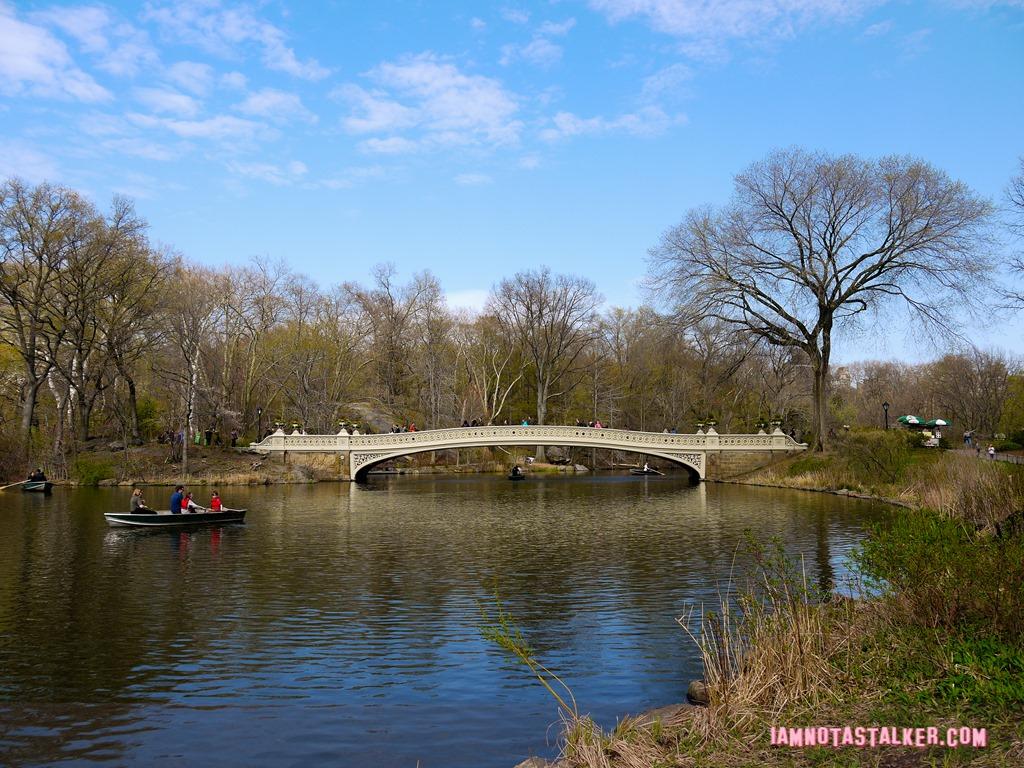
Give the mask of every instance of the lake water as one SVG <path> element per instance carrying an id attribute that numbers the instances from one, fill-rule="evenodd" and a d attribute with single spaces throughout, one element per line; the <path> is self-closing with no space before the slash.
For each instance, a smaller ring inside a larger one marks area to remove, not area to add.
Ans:
<path id="1" fill-rule="evenodd" d="M 683 477 L 559 476 L 514 483 L 493 476 L 374 477 L 369 485 L 332 484 L 222 489 L 227 505 L 250 508 L 246 523 L 179 533 L 107 528 L 101 512 L 127 509 L 125 489 L 58 490 L 52 495 L 0 493 L 0 764 L 7 766 L 63 765 L 172 766 L 375 766 L 509 768 L 531 754 L 554 755 L 556 704 L 523 667 L 480 636 L 481 605 L 493 611 L 495 589 L 544 663 L 570 683 L 582 710 L 609 726 L 622 714 L 683 701 L 688 680 L 701 676 L 698 656 L 676 620 L 692 604 L 713 603 L 732 571 L 742 569 L 744 529 L 765 540 L 778 535 L 818 581 L 843 575 L 843 559 L 867 523 L 886 515 L 878 505 L 826 495 L 714 484 L 691 487 Z M 151 488 L 149 503 L 166 508 L 169 489 Z"/>

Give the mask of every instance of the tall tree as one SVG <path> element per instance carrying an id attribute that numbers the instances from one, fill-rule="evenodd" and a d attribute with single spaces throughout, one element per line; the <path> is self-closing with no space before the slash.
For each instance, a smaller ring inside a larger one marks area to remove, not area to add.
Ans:
<path id="1" fill-rule="evenodd" d="M 584 351 L 598 340 L 597 311 L 602 300 L 592 281 L 581 277 L 553 274 L 545 267 L 539 271 L 522 272 L 500 282 L 493 290 L 489 300 L 488 311 L 498 317 L 507 337 L 520 343 L 532 368 L 536 397 L 536 418 L 538 424 L 545 424 L 550 399 L 561 395 L 575 384 L 583 373 L 581 363 Z M 539 447 L 538 454 L 543 459 L 543 448 Z"/>
<path id="2" fill-rule="evenodd" d="M 72 251 L 87 239 L 88 204 L 73 190 L 46 184 L 32 187 L 16 179 L 10 179 L 0 189 L 0 328 L 18 351 L 24 363 L 24 377 L 21 392 L 20 429 L 24 455 L 29 456 L 30 435 L 40 391 L 54 365 L 57 349 L 66 331 L 64 303 L 56 285 Z"/>
<path id="3" fill-rule="evenodd" d="M 805 351 L 813 374 L 813 410 L 814 448 L 822 449 L 826 432 L 826 392 L 835 331 L 864 313 L 898 303 L 928 325 L 952 332 L 953 326 L 943 298 L 953 295 L 965 301 L 987 277 L 992 266 L 983 249 L 992 206 L 963 185 L 921 160 L 905 157 L 887 157 L 877 160 L 793 150 L 774 153 L 736 177 L 732 201 L 721 210 L 703 208 L 689 211 L 682 223 L 666 231 L 652 252 L 652 283 L 672 299 L 679 315 L 691 322 L 712 317 L 772 344 Z"/>

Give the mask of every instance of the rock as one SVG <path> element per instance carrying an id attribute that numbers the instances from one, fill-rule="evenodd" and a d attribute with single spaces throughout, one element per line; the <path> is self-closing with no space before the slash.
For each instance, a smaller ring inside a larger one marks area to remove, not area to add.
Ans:
<path id="1" fill-rule="evenodd" d="M 577 472 L 590 472 L 589 468 L 583 465 L 579 464 L 575 464 L 573 469 Z"/>
<path id="2" fill-rule="evenodd" d="M 124 442 L 118 441 L 114 441 L 107 444 L 107 449 L 114 452 L 125 450 L 125 446 Z"/>
<path id="3" fill-rule="evenodd" d="M 710 702 L 710 696 L 706 684 L 700 680 L 695 680 L 690 682 L 687 692 L 687 699 L 693 704 L 707 706 Z"/>
<path id="4" fill-rule="evenodd" d="M 663 706 L 643 713 L 636 718 L 636 723 L 642 726 L 652 724 L 656 721 L 664 722 L 674 719 L 683 712 L 692 709 L 692 705 L 687 703 Z"/>
<path id="5" fill-rule="evenodd" d="M 555 765 L 549 761 L 538 757 L 531 757 L 514 766 L 514 768 L 550 768 Z"/>

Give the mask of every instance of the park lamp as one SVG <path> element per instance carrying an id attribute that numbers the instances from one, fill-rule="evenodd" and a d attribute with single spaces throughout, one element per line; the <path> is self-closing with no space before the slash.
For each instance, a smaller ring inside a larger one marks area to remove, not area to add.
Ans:
<path id="1" fill-rule="evenodd" d="M 888 431 L 889 427 L 889 422 L 888 413 L 890 405 L 887 400 L 882 403 L 884 415 L 884 420 L 885 430 Z"/>

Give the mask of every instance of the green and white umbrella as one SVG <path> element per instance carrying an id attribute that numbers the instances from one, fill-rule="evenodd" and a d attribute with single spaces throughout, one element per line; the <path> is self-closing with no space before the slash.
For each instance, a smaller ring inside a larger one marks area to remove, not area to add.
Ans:
<path id="1" fill-rule="evenodd" d="M 924 426 L 933 427 L 941 427 L 948 426 L 950 422 L 940 418 L 936 418 L 938 419 L 933 419 L 926 422 Z"/>
<path id="2" fill-rule="evenodd" d="M 920 425 L 924 422 L 918 417 L 913 415 L 903 415 L 898 418 L 897 421 L 902 424 L 909 425 Z"/>

